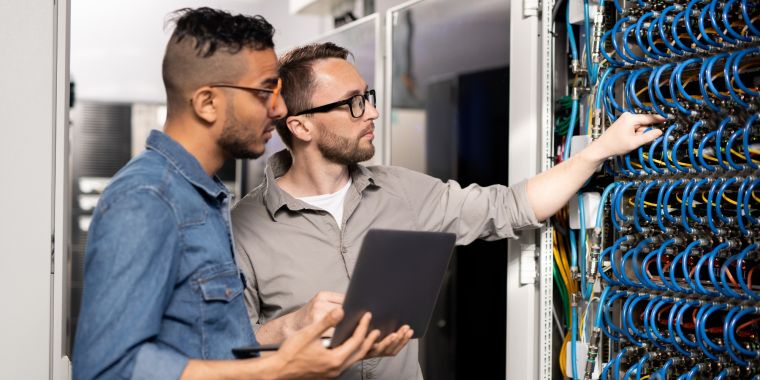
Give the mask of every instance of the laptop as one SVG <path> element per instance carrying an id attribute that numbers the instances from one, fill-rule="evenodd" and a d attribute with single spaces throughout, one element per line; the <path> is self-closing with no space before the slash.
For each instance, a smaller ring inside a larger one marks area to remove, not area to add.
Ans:
<path id="1" fill-rule="evenodd" d="M 381 332 L 379 340 L 396 331 L 406 323 L 414 330 L 413 338 L 420 338 L 426 333 L 451 256 L 456 238 L 454 234 L 448 233 L 371 229 L 367 234 L 362 244 L 355 268 L 351 278 L 344 302 L 344 317 L 336 327 L 332 339 L 324 343 L 330 347 L 337 347 L 350 338 L 363 314 L 368 311 L 372 313 L 370 330 L 377 329 Z M 248 347 L 233 349 L 235 356 L 240 358 L 256 356 L 259 351 L 276 350 L 278 345 L 268 345 L 260 347 Z"/>

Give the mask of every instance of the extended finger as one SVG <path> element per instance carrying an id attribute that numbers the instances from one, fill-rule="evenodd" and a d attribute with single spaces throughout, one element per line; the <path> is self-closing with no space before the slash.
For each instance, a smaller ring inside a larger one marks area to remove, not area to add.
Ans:
<path id="1" fill-rule="evenodd" d="M 398 354 L 411 339 L 414 333 L 412 329 L 408 329 L 406 332 L 396 344 L 396 348 L 395 346 L 391 354 L 394 356 Z"/>
<path id="2" fill-rule="evenodd" d="M 371 314 L 367 311 L 361 318 L 351 337 L 345 341 L 342 345 L 333 349 L 334 352 L 344 359 L 349 357 L 364 343 L 364 339 L 367 335 L 367 332 L 369 328 L 369 322 L 371 318 Z"/>
<path id="3" fill-rule="evenodd" d="M 335 326 L 343 317 L 343 313 L 342 309 L 334 309 L 316 322 L 309 325 L 301 330 L 300 334 L 296 334 L 303 338 L 305 343 L 308 343 L 314 340 L 321 338 L 325 332 Z"/>
<path id="4" fill-rule="evenodd" d="M 631 120 L 634 124 L 641 125 L 647 125 L 659 123 L 663 123 L 667 120 L 659 115 L 653 114 L 634 114 L 631 116 Z"/>
<path id="5" fill-rule="evenodd" d="M 371 332 L 366 337 L 360 346 L 349 358 L 344 364 L 344 368 L 347 367 L 353 363 L 362 359 L 366 357 L 370 350 L 372 349 L 373 345 L 378 338 L 380 334 L 379 330 L 376 329 Z"/>

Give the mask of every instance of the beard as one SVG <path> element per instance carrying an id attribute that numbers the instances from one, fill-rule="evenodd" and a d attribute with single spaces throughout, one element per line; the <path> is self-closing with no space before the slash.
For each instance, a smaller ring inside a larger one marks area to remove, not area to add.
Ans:
<path id="1" fill-rule="evenodd" d="M 364 147 L 360 146 L 361 141 L 361 137 L 354 140 L 340 136 L 329 131 L 329 129 L 322 126 L 319 133 L 320 137 L 317 147 L 323 156 L 330 161 L 345 165 L 351 165 L 371 159 L 374 155 L 375 149 L 371 141 L 368 142 L 369 147 Z"/>
<path id="2" fill-rule="evenodd" d="M 237 159 L 255 159 L 264 154 L 263 150 L 259 152 L 251 149 L 251 145 L 259 139 L 253 130 L 239 121 L 234 115 L 234 107 L 229 104 L 225 111 L 225 123 L 218 143 L 221 148 L 230 158 Z"/>

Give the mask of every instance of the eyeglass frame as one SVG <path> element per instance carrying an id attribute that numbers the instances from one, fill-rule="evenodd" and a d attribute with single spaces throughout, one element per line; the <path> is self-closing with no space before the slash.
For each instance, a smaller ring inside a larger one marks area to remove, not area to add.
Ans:
<path id="1" fill-rule="evenodd" d="M 359 118 L 363 116 L 366 111 L 366 102 L 369 101 L 369 96 L 372 96 L 372 106 L 376 108 L 376 91 L 373 89 L 366 91 L 362 94 L 353 95 L 349 98 L 324 105 L 301 111 L 291 116 L 300 116 L 305 114 L 329 112 L 336 108 L 344 105 L 348 105 L 351 116 L 355 118 Z M 360 115 L 354 115 L 354 111 L 351 105 L 353 99 L 358 96 L 362 98 L 365 105 L 362 109 Z"/>
<path id="2" fill-rule="evenodd" d="M 242 90 L 250 92 L 263 92 L 272 94 L 271 97 L 269 107 L 274 108 L 277 101 L 281 92 L 282 86 L 282 79 L 278 77 L 276 87 L 272 89 L 259 88 L 242 86 L 230 84 L 222 83 L 217 83 L 208 85 L 208 87 L 230 88 Z"/>

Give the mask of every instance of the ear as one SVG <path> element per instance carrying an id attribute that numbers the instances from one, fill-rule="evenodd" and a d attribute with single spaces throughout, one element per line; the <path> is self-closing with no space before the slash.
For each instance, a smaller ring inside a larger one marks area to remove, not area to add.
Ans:
<path id="1" fill-rule="evenodd" d="M 286 118 L 286 123 L 287 127 L 290 131 L 293 136 L 298 139 L 305 142 L 310 142 L 313 138 L 313 133 L 315 130 L 314 126 L 308 118 L 304 116 L 290 116 Z"/>
<path id="2" fill-rule="evenodd" d="M 193 93 L 191 100 L 191 106 L 196 116 L 209 124 L 214 124 L 217 120 L 220 114 L 221 106 L 221 98 L 219 95 L 219 91 L 213 88 L 207 86 L 200 88 Z"/>

